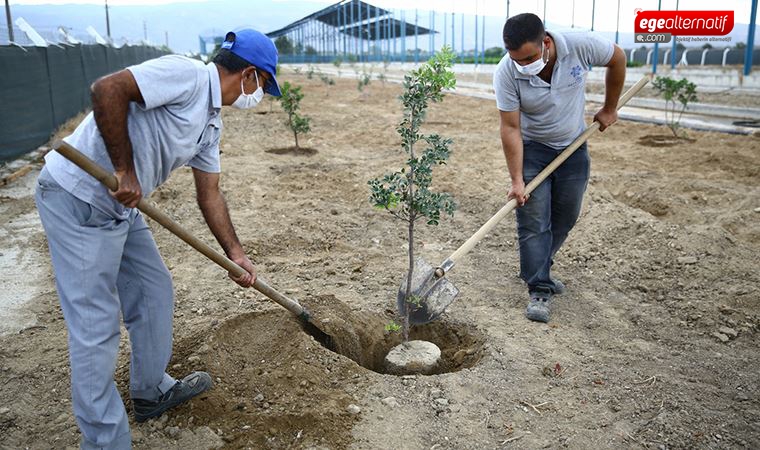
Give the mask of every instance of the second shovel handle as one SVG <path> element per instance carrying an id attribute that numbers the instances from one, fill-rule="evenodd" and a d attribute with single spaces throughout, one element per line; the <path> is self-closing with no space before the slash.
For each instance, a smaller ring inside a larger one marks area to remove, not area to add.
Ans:
<path id="1" fill-rule="evenodd" d="M 469 252 L 476 245 L 510 212 L 518 205 L 516 199 L 511 199 L 473 235 L 436 269 L 436 275 L 441 277 L 454 266 L 457 260 Z M 529 194 L 567 159 L 594 133 L 599 129 L 599 123 L 595 121 L 546 167 L 526 185 L 525 194 Z M 618 111 L 637 93 L 649 82 L 649 76 L 644 76 L 621 96 L 617 107 Z"/>

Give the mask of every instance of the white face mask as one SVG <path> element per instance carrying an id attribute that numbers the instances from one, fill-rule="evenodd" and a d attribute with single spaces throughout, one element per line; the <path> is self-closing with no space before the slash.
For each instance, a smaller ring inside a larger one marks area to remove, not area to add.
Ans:
<path id="1" fill-rule="evenodd" d="M 516 68 L 521 74 L 530 76 L 539 74 L 543 70 L 546 65 L 546 61 L 544 59 L 545 44 L 542 41 L 542 48 L 541 57 L 537 60 L 529 64 L 523 66 L 512 60 Z"/>
<path id="2" fill-rule="evenodd" d="M 253 108 L 258 105 L 263 98 L 264 94 L 263 90 L 259 84 L 257 73 L 258 72 L 254 71 L 255 79 L 256 79 L 257 89 L 251 94 L 246 94 L 244 89 L 243 78 L 241 78 L 241 94 L 231 106 L 238 109 L 248 109 Z"/>

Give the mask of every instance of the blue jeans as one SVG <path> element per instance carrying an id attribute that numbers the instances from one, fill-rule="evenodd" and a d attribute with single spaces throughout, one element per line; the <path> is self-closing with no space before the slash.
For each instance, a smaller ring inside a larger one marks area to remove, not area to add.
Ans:
<path id="1" fill-rule="evenodd" d="M 519 244 L 521 277 L 528 285 L 529 292 L 554 293 L 556 289 L 550 275 L 553 258 L 565 240 L 580 214 L 583 195 L 587 186 L 590 172 L 590 159 L 585 142 L 561 165 L 534 190 L 524 206 L 517 208 L 516 213 Z M 543 169 L 563 151 L 533 141 L 523 140 L 523 175 L 526 185 Z"/>
<path id="2" fill-rule="evenodd" d="M 36 203 L 47 237 L 61 305 L 67 327 L 71 370 L 72 407 L 82 435 L 80 449 L 129 449 L 131 445 L 127 414 L 114 381 L 114 375 L 119 348 L 120 315 L 129 334 L 131 344 L 130 393 L 132 398 L 154 400 L 173 386 L 176 380 L 164 372 L 171 356 L 173 307 L 173 289 L 170 274 L 162 260 L 150 231 L 138 211 L 133 209 L 127 220 L 118 220 L 73 196 L 57 184 L 44 168 L 36 189 Z"/>

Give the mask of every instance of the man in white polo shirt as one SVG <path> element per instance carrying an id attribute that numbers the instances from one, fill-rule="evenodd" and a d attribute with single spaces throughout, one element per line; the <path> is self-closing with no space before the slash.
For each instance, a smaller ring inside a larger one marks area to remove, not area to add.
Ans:
<path id="1" fill-rule="evenodd" d="M 250 28 L 228 33 L 220 51 L 210 64 L 176 55 L 151 60 L 99 79 L 92 86 L 93 111 L 65 140 L 118 177 L 119 189 L 114 193 L 56 152 L 49 153 L 38 181 L 36 202 L 48 240 L 60 301 L 68 329 L 73 410 L 82 435 L 81 449 L 126 449 L 132 447 L 127 414 L 113 379 L 118 352 L 121 316 L 128 331 L 131 345 L 130 394 L 138 423 L 157 416 L 212 387 L 211 377 L 205 372 L 194 372 L 179 381 L 166 373 L 172 345 L 173 291 L 171 278 L 136 204 L 169 178 L 173 169 L 190 165 L 194 175 L 198 204 L 208 225 L 229 258 L 249 272 L 233 280 L 246 288 L 255 282 L 255 270 L 237 238 L 219 183 L 220 172 L 219 143 L 222 126 L 220 111 L 223 104 L 244 109 L 254 107 L 265 94 L 281 95 L 275 77 L 278 56 L 275 46 L 266 36 Z"/>
<path id="2" fill-rule="evenodd" d="M 617 105 L 625 80 L 626 62 L 624 52 L 611 42 L 593 33 L 583 32 L 562 33 L 546 31 L 540 18 L 534 14 L 527 13 L 508 18 L 503 30 L 503 38 L 508 52 L 500 62 L 494 75 L 493 84 L 500 116 L 500 136 L 511 180 L 508 198 L 517 200 L 518 208 L 516 212 L 520 254 L 521 277 L 528 285 L 529 303 L 525 314 L 529 320 L 549 322 L 552 296 L 563 292 L 565 286 L 550 274 L 553 258 L 577 220 L 590 173 L 590 157 L 585 143 L 529 196 L 525 196 L 525 187 L 531 180 L 584 131 L 585 77 L 592 66 L 607 67 L 604 106 L 594 116 L 602 131 L 617 120 Z"/>

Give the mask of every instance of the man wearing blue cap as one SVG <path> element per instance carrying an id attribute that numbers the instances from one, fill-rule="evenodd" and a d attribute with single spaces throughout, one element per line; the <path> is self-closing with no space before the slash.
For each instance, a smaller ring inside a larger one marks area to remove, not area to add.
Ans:
<path id="1" fill-rule="evenodd" d="M 101 78 L 92 85 L 93 112 L 64 140 L 116 175 L 120 188 L 113 193 L 55 151 L 48 154 L 38 181 L 36 200 L 48 241 L 60 301 L 68 329 L 73 409 L 82 435 L 81 448 L 125 449 L 132 447 L 127 414 L 113 379 L 119 346 L 120 314 L 128 331 L 131 345 L 130 394 L 138 423 L 157 416 L 212 387 L 211 377 L 205 372 L 194 372 L 179 381 L 165 372 L 170 359 L 172 343 L 173 289 L 171 277 L 136 204 L 167 180 L 173 170 L 186 165 L 193 169 L 198 204 L 208 225 L 228 257 L 247 270 L 247 274 L 232 279 L 245 288 L 255 283 L 255 269 L 238 240 L 223 196 L 219 188 L 220 164 L 221 105 L 250 109 L 260 102 L 265 92 L 278 97 L 280 92 L 275 76 L 278 54 L 270 38 L 250 28 L 228 33 L 220 51 L 210 64 L 175 55 L 158 58 Z"/>

